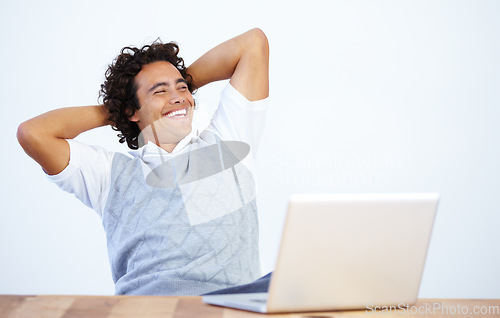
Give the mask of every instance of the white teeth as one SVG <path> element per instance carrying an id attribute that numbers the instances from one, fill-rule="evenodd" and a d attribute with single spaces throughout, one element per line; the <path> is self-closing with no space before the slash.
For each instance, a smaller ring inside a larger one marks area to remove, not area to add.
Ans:
<path id="1" fill-rule="evenodd" d="M 168 117 L 182 116 L 186 115 L 187 111 L 186 109 L 182 109 L 180 110 L 179 110 L 172 112 L 169 113 L 165 116 Z"/>

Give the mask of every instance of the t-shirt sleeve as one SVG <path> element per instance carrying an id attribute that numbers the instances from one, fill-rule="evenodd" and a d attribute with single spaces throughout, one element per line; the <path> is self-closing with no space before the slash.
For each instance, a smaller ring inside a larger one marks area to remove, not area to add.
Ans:
<path id="1" fill-rule="evenodd" d="M 102 217 L 102 211 L 106 202 L 110 184 L 111 165 L 114 153 L 97 146 L 93 146 L 74 140 L 67 140 L 70 147 L 70 160 L 68 166 L 58 174 L 54 175 L 47 175 L 48 179 L 53 182 L 65 191 L 73 194 L 82 202 L 89 207 L 94 209 Z"/>
<path id="2" fill-rule="evenodd" d="M 259 142 L 265 122 L 265 115 L 269 102 L 269 98 L 256 101 L 250 101 L 246 98 L 229 83 L 221 93 L 221 97 L 219 106 L 215 112 L 208 129 L 213 129 L 217 131 L 224 140 L 236 140 L 246 142 L 249 146 L 254 155 L 257 151 Z"/>

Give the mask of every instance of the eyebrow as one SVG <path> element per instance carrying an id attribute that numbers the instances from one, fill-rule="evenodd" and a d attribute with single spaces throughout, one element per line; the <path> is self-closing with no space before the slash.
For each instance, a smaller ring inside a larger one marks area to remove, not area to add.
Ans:
<path id="1" fill-rule="evenodd" d="M 169 83 L 167 82 L 158 82 L 148 89 L 148 93 L 151 92 L 157 88 L 161 86 L 169 86 Z M 175 83 L 177 84 L 179 83 L 183 83 L 187 85 L 188 84 L 187 81 L 183 78 L 178 78 Z"/>

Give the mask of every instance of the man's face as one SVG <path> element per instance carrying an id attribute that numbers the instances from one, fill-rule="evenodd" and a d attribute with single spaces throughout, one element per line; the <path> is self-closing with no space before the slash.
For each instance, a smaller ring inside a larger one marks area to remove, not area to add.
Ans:
<path id="1" fill-rule="evenodd" d="M 164 144 L 176 144 L 191 132 L 192 126 L 194 100 L 186 82 L 177 69 L 171 63 L 164 61 L 151 63 L 143 66 L 141 70 L 136 76 L 134 81 L 137 88 L 136 95 L 141 108 L 129 119 L 137 123 L 146 142 L 151 141 L 159 145 Z"/>

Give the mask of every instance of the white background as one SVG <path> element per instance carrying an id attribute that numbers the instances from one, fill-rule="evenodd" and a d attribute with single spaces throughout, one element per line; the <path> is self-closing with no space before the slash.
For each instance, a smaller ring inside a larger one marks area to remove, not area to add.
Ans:
<path id="1" fill-rule="evenodd" d="M 23 121 L 54 108 L 96 104 L 105 69 L 123 46 L 148 44 L 159 36 L 164 41 L 177 40 L 187 64 L 215 45 L 255 26 L 266 31 L 271 47 L 271 103 L 258 160 L 259 197 L 263 270 L 273 269 L 288 194 L 299 192 L 408 192 L 437 191 L 442 196 L 419 297 L 500 298 L 500 146 L 500 2 L 496 1 L 155 1 L 117 1 L 88 0 L 79 2 L 63 1 L 3 1 L 0 5 L 0 89 L 2 124 L 0 254 L 0 294 L 114 294 L 104 236 L 97 214 L 46 180 L 39 166 L 24 154 L 16 139 L 17 126 Z M 127 152 L 126 147 L 118 143 L 115 132 L 107 127 L 81 135 L 80 140 Z M 203 105 L 214 105 L 223 83 L 217 83 L 200 90 L 197 95 Z"/>

